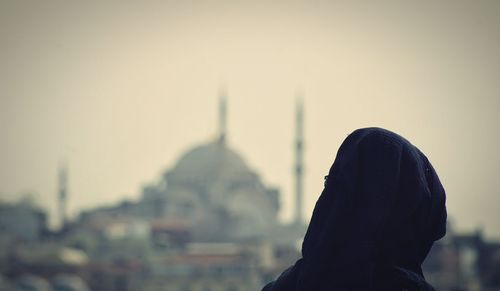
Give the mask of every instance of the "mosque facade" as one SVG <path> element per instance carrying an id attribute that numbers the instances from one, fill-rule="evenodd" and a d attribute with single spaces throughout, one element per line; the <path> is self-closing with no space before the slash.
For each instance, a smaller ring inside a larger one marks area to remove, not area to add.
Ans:
<path id="1" fill-rule="evenodd" d="M 163 225 L 167 232 L 171 227 L 175 230 L 184 229 L 190 233 L 190 239 L 197 241 L 232 241 L 253 238 L 272 238 L 281 233 L 281 238 L 286 240 L 292 237 L 299 240 L 305 227 L 292 229 L 300 231 L 291 231 L 279 222 L 278 215 L 280 208 L 280 193 L 278 189 L 264 184 L 256 171 L 249 167 L 241 155 L 228 144 L 226 136 L 226 98 L 221 96 L 219 106 L 219 125 L 218 134 L 215 139 L 203 144 L 194 146 L 182 155 L 171 169 L 164 172 L 158 181 L 143 188 L 141 199 L 136 202 L 129 202 L 109 207 L 100 208 L 82 213 L 81 220 L 84 221 L 88 218 L 100 218 L 111 215 L 118 216 L 128 215 L 152 221 L 154 225 Z M 296 217 L 293 225 L 300 225 L 302 213 L 302 113 L 302 105 L 299 104 L 297 112 L 296 164 L 295 168 L 296 192 Z"/>
<path id="2" fill-rule="evenodd" d="M 208 143 L 193 147 L 179 159 L 174 168 L 164 173 L 159 183 L 144 188 L 142 204 L 154 218 L 163 218 L 172 221 L 181 221 L 192 229 L 194 236 L 202 240 L 241 238 L 268 234 L 277 223 L 277 216 L 279 209 L 279 190 L 265 186 L 256 172 L 249 168 L 241 156 L 229 147 L 222 138 Z"/>

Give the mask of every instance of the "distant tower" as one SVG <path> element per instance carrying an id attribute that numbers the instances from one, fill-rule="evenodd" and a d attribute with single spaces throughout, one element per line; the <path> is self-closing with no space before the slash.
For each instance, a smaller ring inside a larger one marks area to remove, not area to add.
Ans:
<path id="1" fill-rule="evenodd" d="M 296 117 L 295 157 L 295 223 L 299 225 L 303 223 L 303 184 L 304 162 L 303 163 L 304 156 L 303 120 L 304 118 L 303 102 L 300 96 L 297 98 Z"/>
<path id="2" fill-rule="evenodd" d="M 67 223 L 67 219 L 66 212 L 67 205 L 68 183 L 68 179 L 67 166 L 64 162 L 60 164 L 58 172 L 58 199 L 59 215 L 60 229 L 64 229 Z"/>
<path id="3" fill-rule="evenodd" d="M 226 94 L 225 90 L 221 89 L 219 97 L 219 140 L 221 144 L 225 144 L 226 140 L 227 126 L 227 105 Z"/>

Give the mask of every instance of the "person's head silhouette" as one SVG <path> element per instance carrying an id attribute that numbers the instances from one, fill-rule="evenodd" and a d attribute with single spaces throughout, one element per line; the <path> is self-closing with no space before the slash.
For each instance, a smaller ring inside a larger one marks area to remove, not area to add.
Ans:
<path id="1" fill-rule="evenodd" d="M 378 290 L 390 291 L 395 290 L 434 290 L 423 278 L 421 266 L 433 243 L 445 235 L 447 214 L 445 203 L 445 192 L 434 169 L 424 154 L 402 137 L 392 132 L 378 128 L 358 129 L 348 136 L 339 149 L 337 156 L 325 180 L 325 187 L 316 204 L 302 247 L 302 258 L 293 266 L 287 270 L 275 281 L 268 284 L 263 290 L 267 291 Z"/>

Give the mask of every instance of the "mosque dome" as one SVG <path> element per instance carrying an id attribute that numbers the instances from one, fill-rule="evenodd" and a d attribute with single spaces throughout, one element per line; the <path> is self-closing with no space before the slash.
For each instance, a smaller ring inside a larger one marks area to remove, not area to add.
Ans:
<path id="1" fill-rule="evenodd" d="M 174 171 L 182 173 L 190 173 L 195 175 L 200 174 L 208 174 L 214 171 L 225 169 L 234 172 L 249 172 L 249 169 L 240 155 L 231 149 L 224 143 L 215 141 L 207 144 L 203 144 L 195 147 L 190 150 L 179 159 L 174 169 Z"/>
<path id="2" fill-rule="evenodd" d="M 225 143 L 221 141 L 216 141 L 196 146 L 185 153 L 178 161 L 172 170 L 168 172 L 166 177 L 169 183 L 175 182 L 186 181 L 197 183 L 199 182 L 204 184 L 209 181 L 226 180 L 242 180 L 255 179 L 255 174 L 246 164 L 242 157 Z"/>

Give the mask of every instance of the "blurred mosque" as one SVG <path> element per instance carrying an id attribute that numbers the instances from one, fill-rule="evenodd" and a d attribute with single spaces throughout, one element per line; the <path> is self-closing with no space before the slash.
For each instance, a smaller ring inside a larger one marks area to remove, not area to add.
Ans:
<path id="1" fill-rule="evenodd" d="M 267 238 L 272 240 L 297 241 L 303 236 L 305 229 L 302 218 L 303 184 L 303 106 L 301 102 L 297 103 L 295 152 L 296 157 L 295 174 L 296 185 L 295 198 L 295 217 L 292 225 L 284 225 L 278 221 L 278 213 L 280 209 L 280 193 L 278 189 L 265 185 L 255 171 L 249 167 L 239 153 L 230 147 L 227 140 L 227 103 L 225 94 L 221 94 L 219 102 L 218 127 L 217 138 L 205 144 L 197 145 L 182 155 L 173 168 L 165 172 L 157 183 L 144 187 L 141 200 L 134 202 L 127 202 L 110 207 L 100 208 L 84 212 L 81 216 L 81 221 L 112 215 L 126 215 L 146 219 L 165 231 L 184 229 L 188 231 L 191 239 L 198 241 L 231 241 L 252 238 Z M 66 174 L 60 174 L 60 205 L 66 204 Z M 64 206 L 60 210 L 61 223 L 65 223 Z"/>

